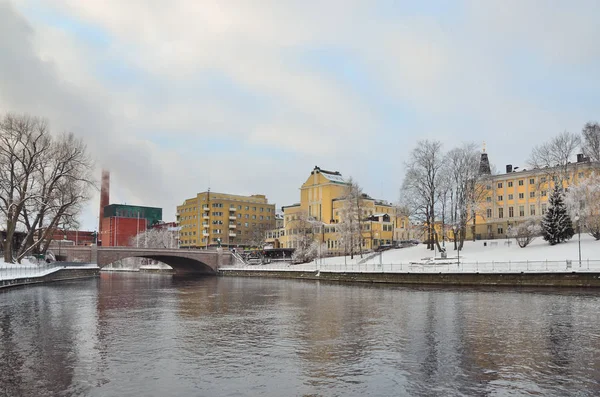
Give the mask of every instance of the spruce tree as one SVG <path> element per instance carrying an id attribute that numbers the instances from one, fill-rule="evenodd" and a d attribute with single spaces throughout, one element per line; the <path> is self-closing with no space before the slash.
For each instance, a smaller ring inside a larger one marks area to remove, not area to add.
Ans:
<path id="1" fill-rule="evenodd" d="M 564 202 L 562 190 L 559 185 L 556 185 L 549 199 L 549 207 L 542 220 L 542 232 L 544 240 L 548 241 L 552 245 L 568 240 L 574 235 L 574 231 L 571 219 L 567 212 L 566 204 Z"/>

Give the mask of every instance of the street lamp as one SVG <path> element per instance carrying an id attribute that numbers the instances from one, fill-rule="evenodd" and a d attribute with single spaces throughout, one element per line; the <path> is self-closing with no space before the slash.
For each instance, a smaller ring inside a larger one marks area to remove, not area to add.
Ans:
<path id="1" fill-rule="evenodd" d="M 581 232 L 580 222 L 580 218 L 579 214 L 576 214 L 575 218 L 574 218 L 577 223 L 578 235 L 578 249 L 579 263 L 579 267 L 581 267 L 581 235 L 580 230 Z"/>

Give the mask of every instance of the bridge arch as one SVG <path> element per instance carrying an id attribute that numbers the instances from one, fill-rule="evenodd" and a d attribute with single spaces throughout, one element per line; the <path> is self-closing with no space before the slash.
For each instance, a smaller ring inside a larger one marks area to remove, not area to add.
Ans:
<path id="1" fill-rule="evenodd" d="M 184 273 L 211 274 L 215 274 L 217 272 L 211 266 L 199 260 L 190 258 L 168 255 L 128 255 L 124 254 L 119 256 L 119 258 L 108 263 L 98 264 L 100 268 L 104 267 L 119 260 L 130 258 L 143 258 L 158 261 L 168 265 L 174 269 L 177 274 Z"/>

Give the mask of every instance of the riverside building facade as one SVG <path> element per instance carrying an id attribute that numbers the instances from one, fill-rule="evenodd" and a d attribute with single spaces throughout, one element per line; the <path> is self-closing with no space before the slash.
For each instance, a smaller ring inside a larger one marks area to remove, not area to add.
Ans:
<path id="1" fill-rule="evenodd" d="M 572 185 L 579 183 L 595 171 L 600 172 L 600 164 L 593 162 L 579 153 L 575 162 L 571 162 L 564 166 L 529 169 L 520 169 L 511 165 L 506 165 L 505 172 L 497 175 L 491 175 L 488 162 L 487 173 L 484 165 L 479 167 L 482 178 L 482 188 L 484 192 L 480 197 L 477 209 L 476 224 L 467 227 L 467 238 L 471 239 L 475 233 L 475 239 L 484 239 L 507 238 L 507 232 L 510 227 L 529 220 L 541 221 L 548 208 L 548 201 L 555 184 L 559 183 L 567 190 Z M 482 153 L 482 164 L 487 162 L 487 154 Z"/>
<path id="2" fill-rule="evenodd" d="M 314 239 L 326 246 L 328 251 L 334 253 L 342 253 L 348 248 L 343 246 L 339 229 L 346 190 L 348 185 L 339 171 L 328 171 L 316 166 L 300 188 L 300 202 L 295 204 L 282 207 L 283 215 L 283 227 L 267 231 L 267 243 L 273 247 L 288 248 L 297 248 L 298 240 L 303 234 L 310 233 Z M 408 218 L 397 215 L 397 208 L 389 203 L 382 200 L 376 200 L 365 194 L 361 197 L 362 248 L 366 250 L 375 249 L 380 246 L 393 244 L 395 237 L 395 229 L 402 225 L 408 227 Z"/>
<path id="3" fill-rule="evenodd" d="M 179 228 L 179 244 L 181 248 L 202 248 L 215 247 L 219 245 L 226 247 L 261 247 L 266 231 L 275 227 L 276 223 L 275 205 L 269 203 L 266 196 L 261 194 L 246 196 L 206 191 L 199 194 L 195 197 L 185 200 L 183 204 L 177 207 L 176 217 Z"/>

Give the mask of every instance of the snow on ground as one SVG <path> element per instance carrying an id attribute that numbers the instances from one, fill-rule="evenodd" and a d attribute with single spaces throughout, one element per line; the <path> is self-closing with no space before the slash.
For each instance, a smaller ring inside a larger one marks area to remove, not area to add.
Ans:
<path id="1" fill-rule="evenodd" d="M 411 247 L 366 254 L 362 258 L 358 254 L 352 259 L 348 256 L 322 258 L 306 264 L 292 264 L 284 262 L 275 262 L 263 265 L 243 265 L 239 263 L 233 264 L 232 268 L 242 267 L 248 270 L 281 270 L 351 272 L 383 272 L 470 273 L 561 272 L 579 271 L 584 272 L 600 272 L 600 242 L 587 235 L 581 235 L 581 263 L 579 259 L 578 236 L 576 235 L 571 241 L 552 246 L 539 237 L 525 248 L 520 248 L 514 240 L 484 240 L 473 242 L 466 242 L 459 259 L 452 243 L 446 243 L 448 258 L 442 259 L 440 253 L 428 250 L 424 244 Z"/>
<path id="2" fill-rule="evenodd" d="M 487 262 L 526 261 L 563 261 L 567 260 L 578 261 L 578 240 L 576 234 L 572 240 L 563 243 L 551 246 L 540 237 L 524 248 L 520 248 L 514 239 L 508 240 L 494 240 L 466 241 L 464 247 L 460 252 L 460 262 Z M 416 246 L 363 255 L 362 260 L 358 254 L 352 259 L 348 256 L 324 258 L 315 262 L 326 264 L 338 264 L 342 263 L 353 264 L 376 264 L 425 263 L 430 263 L 435 258 L 441 259 L 440 253 L 436 248 L 435 253 L 427 248 L 425 244 L 420 244 Z M 582 260 L 600 260 L 600 241 L 596 241 L 590 235 L 581 235 L 581 254 Z M 458 254 L 453 248 L 453 243 L 446 243 L 447 254 L 449 261 L 456 263 Z"/>

